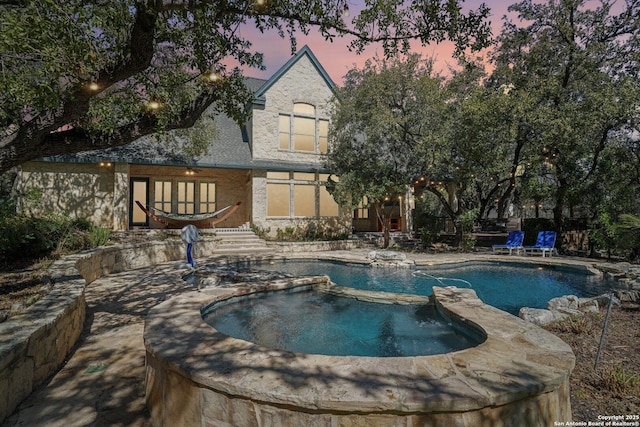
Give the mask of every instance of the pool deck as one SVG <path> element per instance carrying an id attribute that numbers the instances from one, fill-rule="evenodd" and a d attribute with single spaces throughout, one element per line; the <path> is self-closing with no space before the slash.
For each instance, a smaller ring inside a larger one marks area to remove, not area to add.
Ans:
<path id="1" fill-rule="evenodd" d="M 193 286 L 181 280 L 180 276 L 185 270 L 180 268 L 183 263 L 174 261 L 104 276 L 86 286 L 87 317 L 82 335 L 63 367 L 44 385 L 31 394 L 2 425 L 7 426 L 150 426 L 150 419 L 145 404 L 145 349 L 143 339 L 144 321 L 150 309 L 160 303 L 174 296 L 194 290 Z M 405 254 L 418 265 L 426 265 L 470 261 L 505 261 L 530 262 L 587 269 L 594 264 L 594 260 L 562 257 L 545 258 L 529 256 L 498 256 L 490 254 L 462 254 L 454 253 L 432 254 L 412 254 Z M 357 249 L 344 251 L 297 253 L 296 257 L 335 259 L 358 261 L 365 260 L 371 250 Z M 198 259 L 198 264 L 207 264 L 208 258 Z"/>

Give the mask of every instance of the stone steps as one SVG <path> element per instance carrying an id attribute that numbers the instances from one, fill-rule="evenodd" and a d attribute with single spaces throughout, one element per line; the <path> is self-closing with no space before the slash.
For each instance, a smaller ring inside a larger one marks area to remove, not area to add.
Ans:
<path id="1" fill-rule="evenodd" d="M 233 255 L 242 254 L 261 254 L 274 253 L 273 249 L 268 246 L 265 241 L 256 235 L 253 231 L 246 229 L 216 229 L 216 238 L 218 242 L 215 252 L 216 255 L 225 254 Z"/>

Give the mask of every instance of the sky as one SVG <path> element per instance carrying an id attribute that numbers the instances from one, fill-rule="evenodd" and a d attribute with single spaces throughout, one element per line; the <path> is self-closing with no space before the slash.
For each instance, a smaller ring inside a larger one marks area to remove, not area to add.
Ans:
<path id="1" fill-rule="evenodd" d="M 349 38 L 336 38 L 332 43 L 326 40 L 312 28 L 308 36 L 300 33 L 296 36 L 298 50 L 307 44 L 319 61 L 336 84 L 340 86 L 346 73 L 355 66 L 361 67 L 367 59 L 383 54 L 381 46 L 370 46 L 362 54 L 358 55 L 348 49 Z M 253 28 L 245 27 L 238 30 L 241 36 L 247 37 L 252 43 L 255 50 L 264 54 L 264 63 L 267 69 L 263 71 L 252 69 L 246 71 L 245 76 L 269 79 L 291 56 L 290 42 L 288 38 L 281 38 L 274 32 L 262 34 Z M 454 66 L 456 62 L 452 57 L 453 48 L 451 43 L 446 42 L 439 45 L 420 46 L 416 43 L 413 51 L 435 59 L 435 71 L 445 73 L 449 65 Z M 491 10 L 490 19 L 494 36 L 498 34 L 502 25 L 502 18 L 507 12 L 507 7 L 517 0 L 484 0 Z M 462 5 L 464 10 L 477 9 L 482 2 L 481 0 L 467 0 Z M 357 7 L 356 1 L 350 1 L 350 5 Z"/>

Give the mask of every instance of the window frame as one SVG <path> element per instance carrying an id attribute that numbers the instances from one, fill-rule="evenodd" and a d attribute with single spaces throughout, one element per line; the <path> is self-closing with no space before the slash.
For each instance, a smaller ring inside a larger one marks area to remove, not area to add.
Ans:
<path id="1" fill-rule="evenodd" d="M 278 114 L 278 150 L 282 151 L 312 154 L 326 154 L 328 151 L 328 139 L 329 119 L 318 116 L 318 107 L 313 104 L 305 102 L 295 102 L 291 112 L 283 112 Z M 296 119 L 304 120 L 313 119 L 313 135 L 306 133 L 296 132 Z M 312 136 L 313 140 L 313 149 L 311 150 L 296 148 L 296 135 L 302 137 L 307 136 Z M 300 110 L 303 107 L 313 107 L 314 112 Z M 283 120 L 287 118 L 288 129 L 283 129 Z M 287 144 L 283 144 L 283 138 L 288 139 Z M 323 130 L 326 126 L 326 135 Z"/>
<path id="2" fill-rule="evenodd" d="M 270 219 L 284 218 L 289 219 L 314 219 L 336 217 L 341 216 L 341 210 L 338 204 L 336 215 L 320 215 L 323 210 L 321 196 L 321 188 L 326 188 L 326 180 L 321 179 L 325 174 L 313 172 L 305 172 L 291 171 L 287 172 L 267 171 L 266 182 L 267 189 L 266 212 L 266 217 Z M 269 185 L 277 185 L 281 186 L 288 185 L 289 190 L 288 205 L 289 215 L 270 215 Z M 302 215 L 298 214 L 302 208 L 296 206 L 296 189 L 300 190 L 303 187 L 313 187 L 313 198 L 314 202 L 313 211 L 313 215 Z M 288 178 L 284 178 L 284 174 L 288 174 Z"/>

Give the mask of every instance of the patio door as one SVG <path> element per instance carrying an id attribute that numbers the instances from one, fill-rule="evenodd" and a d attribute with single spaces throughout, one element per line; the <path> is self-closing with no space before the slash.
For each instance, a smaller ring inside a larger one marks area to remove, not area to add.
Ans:
<path id="1" fill-rule="evenodd" d="M 149 206 L 149 178 L 130 178 L 129 221 L 129 227 L 142 226 L 149 227 L 149 218 L 137 205 L 134 201 L 138 201 L 145 207 Z"/>

